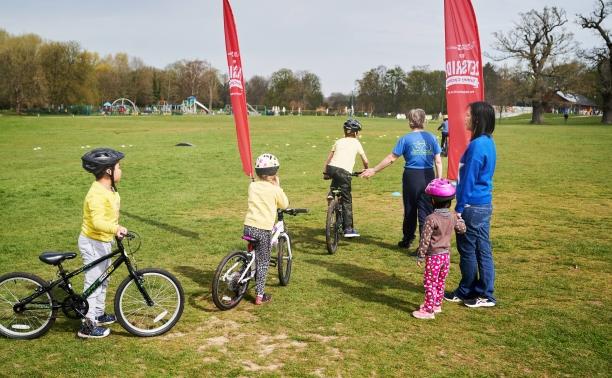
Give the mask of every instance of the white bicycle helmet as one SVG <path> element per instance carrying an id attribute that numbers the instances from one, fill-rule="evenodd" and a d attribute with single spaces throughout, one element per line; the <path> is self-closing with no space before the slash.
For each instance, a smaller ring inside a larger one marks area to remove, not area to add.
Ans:
<path id="1" fill-rule="evenodd" d="M 261 175 L 272 176 L 276 174 L 280 166 L 279 160 L 273 155 L 269 153 L 265 153 L 256 158 L 255 171 L 257 175 Z"/>

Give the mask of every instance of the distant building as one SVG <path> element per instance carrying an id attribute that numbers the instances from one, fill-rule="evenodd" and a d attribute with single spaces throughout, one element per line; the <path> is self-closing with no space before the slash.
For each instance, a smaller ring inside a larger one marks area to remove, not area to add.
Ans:
<path id="1" fill-rule="evenodd" d="M 546 100 L 547 106 L 547 112 L 558 113 L 563 113 L 564 109 L 569 109 L 571 114 L 592 115 L 599 114 L 599 108 L 595 101 L 584 96 L 583 95 L 559 91 L 557 91 L 548 95 Z"/>

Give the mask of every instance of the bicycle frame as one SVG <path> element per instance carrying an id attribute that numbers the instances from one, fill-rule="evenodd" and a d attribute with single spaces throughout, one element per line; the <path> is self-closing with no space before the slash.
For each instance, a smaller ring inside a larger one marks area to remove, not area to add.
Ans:
<path id="1" fill-rule="evenodd" d="M 44 288 L 38 288 L 35 293 L 19 301 L 15 306 L 17 308 L 22 308 L 40 296 L 51 291 L 57 286 L 70 295 L 76 295 L 69 280 L 83 272 L 90 269 L 101 262 L 119 255 L 105 271 L 82 293 L 82 297 L 86 299 L 113 274 L 120 265 L 125 264 L 130 275 L 134 280 L 138 289 L 149 306 L 155 305 L 151 298 L 143 287 L 128 256 L 120 240 L 118 243 L 118 249 L 84 266 L 66 274 L 60 262 L 58 266 L 60 278 L 51 282 Z M 63 306 L 60 304 L 54 304 L 52 309 L 58 309 Z"/>
<path id="2" fill-rule="evenodd" d="M 279 213 L 278 217 L 279 219 L 272 229 L 272 235 L 270 245 L 272 247 L 278 244 L 279 239 L 282 237 L 288 241 L 287 245 L 289 257 L 291 260 L 292 256 L 291 245 L 290 243 L 284 227 L 283 213 Z M 253 251 L 254 247 L 250 241 L 249 246 L 247 254 L 251 258 L 246 268 L 239 278 L 238 282 L 242 284 L 247 281 L 252 279 L 255 275 L 255 271 L 251 269 L 255 262 L 255 255 Z M 232 271 L 239 264 L 237 263 L 229 269 L 228 268 L 228 273 Z M 251 271 L 250 277 L 246 277 L 247 272 Z M 224 275 L 223 280 L 228 279 Z"/>

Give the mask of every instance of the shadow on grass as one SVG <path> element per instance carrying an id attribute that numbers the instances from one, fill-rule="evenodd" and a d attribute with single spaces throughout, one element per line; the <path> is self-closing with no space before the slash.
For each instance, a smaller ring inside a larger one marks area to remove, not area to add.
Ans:
<path id="1" fill-rule="evenodd" d="M 331 279 L 321 279 L 317 281 L 324 285 L 330 286 L 340 290 L 346 294 L 365 302 L 379 303 L 400 311 L 410 312 L 414 310 L 418 307 L 418 304 L 406 301 L 397 297 L 384 294 L 368 286 L 353 286 L 339 280 Z"/>
<path id="2" fill-rule="evenodd" d="M 137 220 L 142 222 L 159 228 L 166 231 L 186 237 L 193 239 L 199 239 L 199 234 L 195 232 L 181 228 L 172 225 L 147 218 L 125 211 L 121 211 L 121 214 L 126 216 Z"/>
<path id="3" fill-rule="evenodd" d="M 176 271 L 189 278 L 195 283 L 196 283 L 199 289 L 187 296 L 187 302 L 193 307 L 208 312 L 212 310 L 204 305 L 203 301 L 212 301 L 210 289 L 215 271 L 206 271 L 190 266 L 177 266 L 173 267 Z"/>
<path id="4" fill-rule="evenodd" d="M 325 231 L 325 227 L 317 228 L 308 228 L 292 227 L 288 229 L 292 239 L 293 248 L 302 251 L 307 254 L 322 255 L 328 254 L 326 247 Z M 363 245 L 373 245 L 383 249 L 394 250 L 400 250 L 396 245 L 385 241 L 380 238 L 366 235 L 350 239 L 340 237 L 338 244 L 337 251 L 346 248 L 350 248 L 350 244 Z"/>
<path id="5" fill-rule="evenodd" d="M 418 307 L 418 304 L 406 301 L 398 297 L 388 295 L 384 293 L 384 289 L 408 290 L 417 293 L 423 293 L 423 287 L 416 284 L 386 273 L 352 264 L 346 263 L 340 263 L 309 259 L 304 262 L 327 269 L 330 272 L 357 282 L 361 285 L 352 285 L 340 280 L 329 278 L 320 279 L 318 282 L 324 285 L 340 290 L 345 293 L 365 302 L 372 302 L 384 304 L 392 308 L 404 311 L 411 311 Z"/>
<path id="6" fill-rule="evenodd" d="M 423 292 L 423 286 L 402 279 L 392 274 L 392 275 L 372 269 L 348 263 L 340 262 L 342 263 L 320 260 L 308 259 L 304 262 L 318 267 L 327 269 L 330 272 L 366 285 L 367 287 L 379 290 L 388 288 L 402 290 L 408 290 L 419 293 Z"/>

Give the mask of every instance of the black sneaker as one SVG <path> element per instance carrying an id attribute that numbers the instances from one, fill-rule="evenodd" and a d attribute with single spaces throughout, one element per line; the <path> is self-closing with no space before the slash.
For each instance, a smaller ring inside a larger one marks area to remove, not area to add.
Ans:
<path id="1" fill-rule="evenodd" d="M 104 313 L 104 314 L 95 318 L 97 325 L 107 325 L 112 324 L 116 322 L 116 318 L 115 315 L 111 314 Z"/>
<path id="2" fill-rule="evenodd" d="M 482 307 L 492 307 L 496 306 L 496 303 L 486 298 L 479 297 L 477 298 L 472 299 L 468 300 L 465 300 L 464 303 L 467 307 L 473 308 Z"/>
<path id="3" fill-rule="evenodd" d="M 463 299 L 462 299 L 457 296 L 456 296 L 454 292 L 445 292 L 444 295 L 444 300 L 448 301 L 449 302 L 460 303 L 464 302 Z"/>
<path id="4" fill-rule="evenodd" d="M 110 329 L 108 328 L 96 326 L 91 320 L 87 319 L 83 321 L 80 329 L 77 334 L 80 338 L 104 338 L 110 334 Z"/>
<path id="5" fill-rule="evenodd" d="M 399 248 L 404 248 L 408 249 L 412 243 L 412 241 L 404 240 L 402 240 L 398 242 L 397 245 Z"/>

